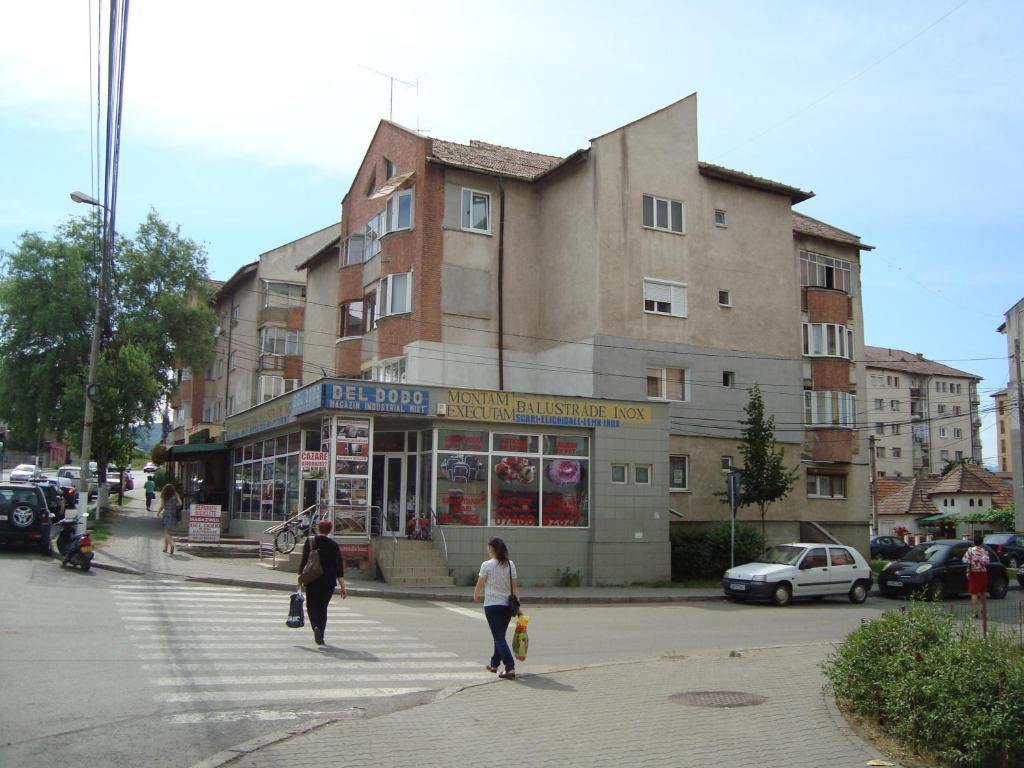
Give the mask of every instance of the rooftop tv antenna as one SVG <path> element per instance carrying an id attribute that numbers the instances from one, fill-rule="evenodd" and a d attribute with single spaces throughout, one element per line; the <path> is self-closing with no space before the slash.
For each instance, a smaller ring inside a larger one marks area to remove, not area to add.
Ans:
<path id="1" fill-rule="evenodd" d="M 402 79 L 390 74 L 359 64 L 358 66 L 372 73 L 388 79 L 390 82 L 389 107 L 389 120 L 393 121 L 393 107 L 394 85 L 397 82 L 415 90 L 418 98 L 418 90 L 419 78 L 411 82 Z"/>

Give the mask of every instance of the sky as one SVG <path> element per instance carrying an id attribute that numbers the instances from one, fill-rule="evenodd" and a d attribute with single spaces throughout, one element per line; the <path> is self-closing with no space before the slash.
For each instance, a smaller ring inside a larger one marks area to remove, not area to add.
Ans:
<path id="1" fill-rule="evenodd" d="M 341 200 L 381 117 L 458 143 L 476 139 L 548 154 L 568 155 L 593 138 L 696 92 L 698 96 L 700 159 L 816 192 L 798 210 L 854 233 L 877 249 L 863 254 L 862 283 L 866 344 L 911 351 L 980 376 L 985 463 L 994 464 L 996 452 L 990 394 L 1008 382 L 1007 340 L 995 330 L 1010 307 L 1024 296 L 1024 216 L 1019 181 L 1024 175 L 1024 3 L 972 0 L 826 2 L 805 0 L 632 2 L 473 2 L 393 0 L 384 6 L 324 1 L 179 0 L 129 5 L 117 229 L 132 231 L 151 208 L 206 248 L 211 276 L 222 281 L 260 254 L 339 220 Z M 46 234 L 80 210 L 67 196 L 74 189 L 96 195 L 94 149 L 97 0 L 37 0 L 0 7 L 0 249 L 11 249 L 26 230 Z"/>

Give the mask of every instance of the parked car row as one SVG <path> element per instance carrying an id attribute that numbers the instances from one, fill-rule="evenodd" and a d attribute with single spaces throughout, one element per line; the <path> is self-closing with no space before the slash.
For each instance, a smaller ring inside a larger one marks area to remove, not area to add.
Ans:
<path id="1" fill-rule="evenodd" d="M 972 542 L 956 539 L 949 539 L 922 543 L 912 548 L 886 567 L 879 576 L 879 588 L 882 595 L 888 597 L 898 597 L 919 593 L 931 599 L 947 599 L 967 592 L 967 565 L 963 559 Z M 995 550 L 988 545 L 990 560 L 988 567 L 988 594 L 996 600 L 1006 597 L 1009 581 L 1006 567 Z"/>
<path id="2" fill-rule="evenodd" d="M 988 534 L 984 538 L 984 543 L 994 551 L 999 561 L 1008 568 L 1018 568 L 1024 561 L 1024 534 L 1008 532 Z M 873 559 L 890 560 L 898 560 L 913 547 L 900 538 L 892 535 L 880 535 L 871 537 L 870 544 L 870 554 Z"/>

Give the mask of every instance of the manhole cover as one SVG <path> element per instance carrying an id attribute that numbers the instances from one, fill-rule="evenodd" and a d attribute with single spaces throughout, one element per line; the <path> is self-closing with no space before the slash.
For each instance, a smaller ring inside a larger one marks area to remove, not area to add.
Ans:
<path id="1" fill-rule="evenodd" d="M 767 701 L 766 697 L 749 693 L 734 691 L 688 691 L 669 696 L 669 701 L 683 705 L 707 707 L 734 707 L 758 705 Z"/>

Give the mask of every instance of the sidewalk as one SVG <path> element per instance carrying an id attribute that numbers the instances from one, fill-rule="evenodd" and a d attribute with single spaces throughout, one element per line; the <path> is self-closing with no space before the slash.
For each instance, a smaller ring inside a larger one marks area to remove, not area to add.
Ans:
<path id="1" fill-rule="evenodd" d="M 177 545 L 174 555 L 163 554 L 163 531 L 155 511 L 146 512 L 143 498 L 126 498 L 122 512 L 114 513 L 110 539 L 96 545 L 93 567 L 143 575 L 164 576 L 213 583 L 269 589 L 294 590 L 297 574 L 260 565 L 257 558 L 232 558 L 202 557 L 189 554 L 187 547 Z M 528 587 L 528 600 L 532 603 L 586 603 L 673 602 L 723 599 L 721 589 L 649 588 L 634 587 Z M 465 586 L 419 588 L 413 587 L 396 588 L 380 582 L 350 578 L 346 581 L 349 593 L 356 596 L 398 599 L 425 599 L 435 601 L 472 602 L 473 587 Z"/>

